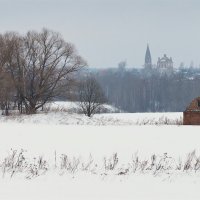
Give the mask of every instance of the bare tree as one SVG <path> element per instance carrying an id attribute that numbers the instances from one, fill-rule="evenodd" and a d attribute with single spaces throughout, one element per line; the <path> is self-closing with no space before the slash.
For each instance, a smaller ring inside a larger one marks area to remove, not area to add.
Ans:
<path id="1" fill-rule="evenodd" d="M 90 117 L 99 111 L 104 103 L 106 102 L 106 99 L 103 91 L 101 87 L 95 78 L 91 77 L 88 77 L 80 83 L 78 93 L 79 104 L 82 111 L 86 116 Z"/>
<path id="2" fill-rule="evenodd" d="M 65 87 L 67 82 L 66 80 L 70 80 L 70 76 L 75 72 L 79 70 L 87 64 L 81 57 L 77 55 L 75 48 L 73 45 L 64 41 L 60 34 L 46 29 L 44 29 L 39 33 L 34 31 L 30 31 L 23 37 L 13 33 L 8 33 L 3 35 L 4 47 L 4 53 L 1 55 L 0 60 L 4 60 L 3 64 L 6 71 L 10 73 L 17 92 L 19 106 L 24 107 L 26 112 L 30 114 L 34 113 L 46 103 L 51 100 L 62 92 L 63 87 Z"/>
<path id="3" fill-rule="evenodd" d="M 11 80 L 8 74 L 3 72 L 0 69 L 0 105 L 2 112 L 3 115 L 9 115 L 9 111 L 13 105 L 14 99 L 15 90 Z"/>
<path id="4" fill-rule="evenodd" d="M 5 50 L 5 42 L 3 39 L 2 35 L 0 35 L 0 44 L 1 48 L 0 49 L 0 82 L 0 105 L 2 112 L 3 115 L 9 115 L 9 109 L 11 108 L 11 104 L 13 107 L 13 103 L 15 94 L 15 88 L 13 84 L 12 80 L 9 73 L 7 73 L 3 66 L 4 66 L 4 63 L 7 51 L 6 53 Z"/>

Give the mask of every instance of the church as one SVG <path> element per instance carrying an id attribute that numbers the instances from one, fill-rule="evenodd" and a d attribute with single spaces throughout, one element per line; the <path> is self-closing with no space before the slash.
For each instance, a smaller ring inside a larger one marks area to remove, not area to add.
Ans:
<path id="1" fill-rule="evenodd" d="M 148 43 L 147 46 L 145 57 L 145 64 L 144 65 L 145 69 L 149 69 L 147 70 L 152 69 L 152 62 L 151 55 Z"/>
<path id="2" fill-rule="evenodd" d="M 158 57 L 157 65 L 153 65 L 152 62 L 150 50 L 148 43 L 147 46 L 145 57 L 145 62 L 144 66 L 145 70 L 149 70 L 148 71 L 153 69 L 153 68 L 157 70 L 160 74 L 164 74 L 169 75 L 173 72 L 173 61 L 171 57 L 169 58 L 165 53 L 164 56 L 162 58 Z"/>

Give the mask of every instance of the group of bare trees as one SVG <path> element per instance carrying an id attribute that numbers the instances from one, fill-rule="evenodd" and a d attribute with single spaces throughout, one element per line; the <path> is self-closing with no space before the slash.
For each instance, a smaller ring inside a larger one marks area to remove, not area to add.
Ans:
<path id="1" fill-rule="evenodd" d="M 86 66 L 86 62 L 78 55 L 75 48 L 72 44 L 65 41 L 64 40 L 59 33 L 44 29 L 40 32 L 30 31 L 24 36 L 14 32 L 8 32 L 4 34 L 0 34 L 0 105 L 5 115 L 9 115 L 9 109 L 18 109 L 20 113 L 33 114 L 44 106 L 44 104 L 58 97 L 73 85 L 76 85 L 73 89 L 72 93 L 77 94 L 76 97 L 79 102 L 80 100 L 80 107 L 83 113 L 89 117 L 97 111 L 101 104 L 105 102 L 102 90 L 95 79 L 91 77 L 87 77 L 81 81 L 79 80 L 74 84 L 74 73 Z"/>
<path id="2" fill-rule="evenodd" d="M 24 36 L 20 35 L 17 33 L 11 32 L 0 35 L 0 101 L 1 107 L 7 114 L 10 104 L 17 106 L 21 113 L 24 112 L 29 114 L 34 113 L 46 103 L 58 95 L 70 80 L 73 73 L 84 67 L 86 63 L 81 57 L 77 55 L 75 48 L 73 45 L 64 41 L 60 34 L 43 28 L 42 32 L 30 31 Z"/>

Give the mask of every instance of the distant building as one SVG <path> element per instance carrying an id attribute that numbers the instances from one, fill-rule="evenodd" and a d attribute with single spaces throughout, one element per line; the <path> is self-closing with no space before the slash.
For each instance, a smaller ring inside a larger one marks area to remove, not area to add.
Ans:
<path id="1" fill-rule="evenodd" d="M 145 69 L 152 69 L 152 62 L 151 55 L 149 47 L 149 45 L 147 45 L 147 47 L 145 57 L 145 64 L 144 65 Z"/>
<path id="2" fill-rule="evenodd" d="M 147 47 L 145 55 L 144 71 L 146 74 L 147 75 L 153 75 L 151 74 L 156 72 L 160 73 L 162 75 L 171 75 L 173 72 L 173 61 L 171 57 L 169 58 L 165 53 L 164 55 L 161 59 L 159 56 L 157 63 L 157 65 L 152 64 L 152 60 L 149 46 L 147 43 Z"/>
<path id="3" fill-rule="evenodd" d="M 186 125 L 200 125 L 200 97 L 198 97 L 194 99 L 186 109 L 183 113 L 183 124 Z"/>
<path id="4" fill-rule="evenodd" d="M 173 71 L 173 62 L 171 56 L 169 59 L 166 55 L 165 53 L 164 55 L 161 59 L 159 56 L 157 63 L 157 67 L 158 71 L 162 74 L 171 74 Z"/>

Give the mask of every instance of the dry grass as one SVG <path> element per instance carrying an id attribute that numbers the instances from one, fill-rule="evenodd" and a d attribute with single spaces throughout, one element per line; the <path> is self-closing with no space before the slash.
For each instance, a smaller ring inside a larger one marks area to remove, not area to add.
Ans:
<path id="1" fill-rule="evenodd" d="M 115 153 L 108 157 L 104 157 L 101 163 L 96 162 L 92 155 L 89 156 L 88 160 L 84 161 L 81 157 L 77 157 L 73 156 L 71 157 L 66 154 L 62 154 L 58 156 L 55 153 L 55 163 L 51 163 L 46 161 L 44 157 L 40 156 L 31 159 L 27 158 L 25 149 L 19 151 L 11 149 L 9 153 L 6 157 L 2 159 L 0 163 L 0 167 L 2 178 L 7 177 L 14 178 L 12 177 L 23 175 L 27 179 L 32 179 L 47 174 L 47 172 L 51 172 L 55 171 L 59 175 L 70 174 L 74 176 L 79 173 L 85 173 L 93 175 L 104 176 L 114 175 L 117 176 L 126 175 L 131 176 L 135 174 L 150 174 L 153 176 L 171 175 L 179 173 L 183 174 L 194 173 L 200 173 L 200 155 L 196 155 L 196 151 L 193 151 L 187 155 L 185 159 L 176 159 L 170 156 L 166 152 L 162 155 L 158 155 L 154 154 L 147 159 L 141 159 L 136 152 L 128 163 L 120 163 L 120 159 L 117 153 Z"/>

